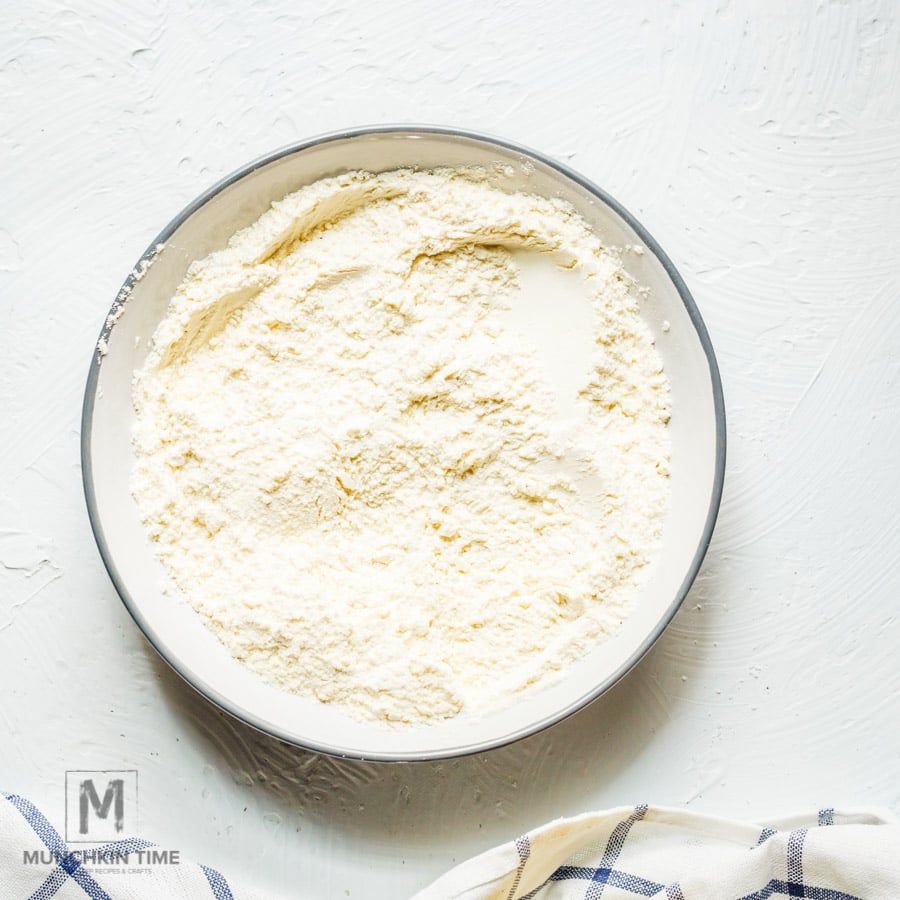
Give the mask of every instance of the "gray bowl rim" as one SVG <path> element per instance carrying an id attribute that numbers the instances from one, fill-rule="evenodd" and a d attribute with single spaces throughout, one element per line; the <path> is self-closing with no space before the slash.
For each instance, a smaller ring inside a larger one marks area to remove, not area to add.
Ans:
<path id="1" fill-rule="evenodd" d="M 105 568 L 129 614 L 156 652 L 186 683 L 220 709 L 258 731 L 292 745 L 331 756 L 364 761 L 389 762 L 431 761 L 472 755 L 508 745 L 538 733 L 572 716 L 607 692 L 637 665 L 661 636 L 684 601 L 698 573 L 712 537 L 722 497 L 726 457 L 726 426 L 724 397 L 718 365 L 709 334 L 691 294 L 675 266 L 646 228 L 617 199 L 570 167 L 524 145 L 484 133 L 444 126 L 405 124 L 362 126 L 323 134 L 288 145 L 257 158 L 224 177 L 192 201 L 165 226 L 142 255 L 123 284 L 116 299 L 128 295 L 136 280 L 135 274 L 191 215 L 227 187 L 277 160 L 323 144 L 377 135 L 444 136 L 499 147 L 536 161 L 568 178 L 609 207 L 633 229 L 645 246 L 657 257 L 679 294 L 699 338 L 708 363 L 714 403 L 716 445 L 713 488 L 702 534 L 685 578 L 672 601 L 651 632 L 629 658 L 585 695 L 559 710 L 507 735 L 466 745 L 424 751 L 367 753 L 296 736 L 260 719 L 248 710 L 236 708 L 231 701 L 203 680 L 182 669 L 144 617 L 128 591 L 112 557 L 100 521 L 94 485 L 91 446 L 92 421 L 102 357 L 94 348 L 86 385 L 81 422 L 81 460 L 83 485 L 90 524 Z M 94 347 L 107 340 L 115 324 L 116 301 Z"/>

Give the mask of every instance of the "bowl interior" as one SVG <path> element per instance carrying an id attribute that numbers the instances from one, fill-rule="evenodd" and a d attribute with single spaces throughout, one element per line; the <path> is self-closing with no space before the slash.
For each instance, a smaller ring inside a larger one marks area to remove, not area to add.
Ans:
<path id="1" fill-rule="evenodd" d="M 436 131 L 393 130 L 326 138 L 270 157 L 225 181 L 188 208 L 159 238 L 163 245 L 141 278 L 135 281 L 118 317 L 104 329 L 107 353 L 95 357 L 86 395 L 83 446 L 88 504 L 101 552 L 122 599 L 153 644 L 181 675 L 220 706 L 259 728 L 291 742 L 337 754 L 384 759 L 434 758 L 485 749 L 528 734 L 570 713 L 613 684 L 650 647 L 684 597 L 708 543 L 721 489 L 725 435 L 718 378 L 703 326 L 680 280 L 646 233 L 613 203 L 576 178 L 523 150 L 483 138 Z M 672 389 L 672 495 L 659 562 L 621 630 L 572 667 L 559 683 L 481 719 L 463 717 L 431 726 L 392 730 L 354 720 L 335 710 L 267 686 L 230 656 L 187 604 L 174 602 L 161 593 L 164 576 L 130 493 L 133 372 L 143 364 L 151 338 L 189 264 L 224 245 L 233 233 L 256 220 L 274 200 L 316 179 L 355 169 L 382 171 L 403 166 L 496 165 L 496 180 L 508 190 L 524 190 L 569 200 L 609 245 L 642 244 L 645 254 L 627 254 L 627 269 L 651 291 L 642 312 L 656 339 Z"/>

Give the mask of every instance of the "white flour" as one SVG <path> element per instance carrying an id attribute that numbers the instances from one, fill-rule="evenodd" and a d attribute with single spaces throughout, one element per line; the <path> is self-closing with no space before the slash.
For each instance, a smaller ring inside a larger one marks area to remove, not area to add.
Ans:
<path id="1" fill-rule="evenodd" d="M 284 199 L 220 251 L 191 266 L 154 338 L 153 348 L 135 383 L 134 492 L 159 555 L 179 588 L 232 654 L 269 682 L 372 719 L 411 723 L 486 711 L 521 691 L 542 686 L 618 625 L 654 557 L 669 496 L 668 384 L 648 331 L 639 317 L 639 293 L 617 260 L 566 203 L 492 189 L 477 171 L 439 170 L 427 172 L 354 173 L 318 182 Z M 511 326 L 510 310 L 517 298 L 518 268 L 511 249 L 550 254 L 576 277 L 593 310 L 593 355 L 572 395 L 559 397 L 534 345 Z"/>

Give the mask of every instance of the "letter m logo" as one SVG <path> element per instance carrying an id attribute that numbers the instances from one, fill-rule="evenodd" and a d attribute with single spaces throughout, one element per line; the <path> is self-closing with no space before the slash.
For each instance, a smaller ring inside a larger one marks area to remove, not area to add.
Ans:
<path id="1" fill-rule="evenodd" d="M 124 827 L 124 781 L 120 778 L 113 779 L 107 782 L 106 790 L 102 802 L 98 796 L 94 781 L 92 778 L 81 780 L 79 790 L 79 834 L 86 836 L 89 832 L 89 806 L 100 819 L 106 819 L 114 804 L 114 826 L 117 833 L 121 834 Z"/>
<path id="2" fill-rule="evenodd" d="M 133 834 L 136 828 L 137 796 L 137 771 L 70 771 L 66 773 L 66 840 L 72 842 L 88 842 L 118 840 Z"/>

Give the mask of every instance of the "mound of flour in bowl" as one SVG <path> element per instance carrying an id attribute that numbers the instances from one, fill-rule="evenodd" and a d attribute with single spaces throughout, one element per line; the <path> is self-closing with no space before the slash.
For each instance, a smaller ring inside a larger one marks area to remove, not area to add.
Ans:
<path id="1" fill-rule="evenodd" d="M 132 489 L 157 552 L 179 590 L 234 656 L 268 682 L 371 719 L 410 724 L 487 710 L 549 683 L 620 623 L 655 557 L 669 496 L 669 387 L 652 339 L 639 314 L 640 293 L 617 257 L 565 202 L 492 188 L 483 171 L 447 170 L 349 174 L 319 181 L 277 202 L 255 224 L 233 236 L 227 248 L 193 264 L 171 302 L 134 386 L 136 416 Z M 542 254 L 571 273 L 590 308 L 589 361 L 570 392 L 553 385 L 537 346 L 512 325 L 523 254 Z"/>

